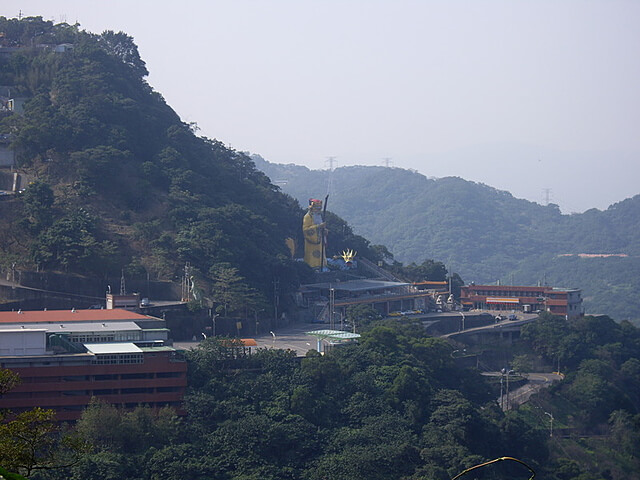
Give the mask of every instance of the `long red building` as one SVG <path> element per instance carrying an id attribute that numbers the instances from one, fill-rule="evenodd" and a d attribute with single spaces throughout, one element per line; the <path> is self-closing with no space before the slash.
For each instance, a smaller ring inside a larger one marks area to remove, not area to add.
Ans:
<path id="1" fill-rule="evenodd" d="M 581 290 L 541 286 L 534 287 L 528 286 L 480 285 L 471 284 L 461 287 L 461 301 L 464 307 L 483 310 L 526 311 L 531 312 L 546 311 L 556 315 L 562 315 L 571 318 L 579 316 L 583 314 Z"/>
<path id="2" fill-rule="evenodd" d="M 76 310 L 68 311 L 0 312 L 0 368 L 7 368 L 20 374 L 22 384 L 0 397 L 0 408 L 7 408 L 17 412 L 37 407 L 55 409 L 58 420 L 76 420 L 94 396 L 122 408 L 132 408 L 138 405 L 148 405 L 152 407 L 173 406 L 179 413 L 186 384 L 186 363 L 178 351 L 167 345 L 168 330 L 162 326 L 162 320 L 123 310 Z"/>

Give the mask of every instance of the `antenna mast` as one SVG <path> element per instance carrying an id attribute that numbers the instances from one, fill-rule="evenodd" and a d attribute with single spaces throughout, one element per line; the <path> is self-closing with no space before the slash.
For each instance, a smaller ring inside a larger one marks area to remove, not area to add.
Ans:
<path id="1" fill-rule="evenodd" d="M 126 288 L 125 283 L 124 270 L 121 271 L 120 290 L 120 295 L 122 296 L 126 295 Z"/>
<path id="2" fill-rule="evenodd" d="M 327 186 L 327 195 L 335 193 L 333 191 L 333 172 L 335 169 L 333 164 L 337 164 L 336 157 L 334 156 L 329 156 L 324 164 L 329 166 L 328 170 L 329 170 Z"/>
<path id="3" fill-rule="evenodd" d="M 181 287 L 182 291 L 182 302 L 190 302 L 190 262 L 186 262 L 185 264 Z"/>

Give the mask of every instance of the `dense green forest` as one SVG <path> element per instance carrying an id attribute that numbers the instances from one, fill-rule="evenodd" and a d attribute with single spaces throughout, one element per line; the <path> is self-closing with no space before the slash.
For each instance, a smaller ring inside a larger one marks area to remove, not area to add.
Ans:
<path id="1" fill-rule="evenodd" d="M 430 179 L 416 172 L 397 168 L 371 167 L 342 167 L 332 172 L 330 208 L 350 223 L 356 232 L 376 243 L 386 245 L 397 261 L 419 264 L 428 258 L 442 261 L 467 282 L 535 285 L 544 282 L 552 286 L 583 288 L 586 313 L 607 313 L 619 319 L 640 320 L 640 303 L 634 292 L 640 291 L 640 238 L 637 234 L 640 224 L 640 196 L 622 201 L 603 211 L 593 209 L 581 214 L 563 215 L 555 204 L 544 206 L 514 197 L 507 192 L 458 178 Z M 310 170 L 304 166 L 272 164 L 254 154 L 256 165 L 275 181 L 283 181 L 282 189 L 302 202 L 311 190 L 324 193 L 327 189 L 329 171 Z M 586 258 L 576 256 L 584 254 L 624 254 L 626 257 Z"/>
<path id="2" fill-rule="evenodd" d="M 225 147 L 221 141 L 196 136 L 196 125 L 185 124 L 144 79 L 148 72 L 131 37 L 121 32 L 107 31 L 98 35 L 81 30 L 77 25 L 54 24 L 39 17 L 8 19 L 0 16 L 0 41 L 4 47 L 18 49 L 0 56 L 0 85 L 10 86 L 13 95 L 25 98 L 24 112 L 3 111 L 0 115 L 0 133 L 8 136 L 17 156 L 17 171 L 30 181 L 20 195 L 5 195 L 0 198 L 0 268 L 66 272 L 100 278 L 124 272 L 127 276 L 166 280 L 179 279 L 187 262 L 201 298 L 213 298 L 213 278 L 233 278 L 243 306 L 258 309 L 269 308 L 275 279 L 278 283 L 283 301 L 312 272 L 302 263 L 293 261 L 284 241 L 288 236 L 301 242 L 302 210 L 296 200 L 280 192 L 246 155 Z M 348 246 L 375 258 L 366 239 L 353 234 L 350 227 L 336 215 L 329 215 L 331 255 Z M 72 45 L 61 52 L 52 47 L 63 43 Z"/>
<path id="3" fill-rule="evenodd" d="M 154 411 L 142 406 L 131 412 L 94 402 L 71 431 L 63 429 L 61 435 L 75 440 L 75 456 L 69 456 L 69 444 L 48 444 L 32 460 L 31 480 L 104 480 L 122 478 L 137 480 L 209 479 L 232 480 L 249 479 L 446 480 L 471 467 L 496 458 L 513 456 L 534 470 L 540 479 L 560 480 L 637 479 L 640 444 L 640 330 L 627 322 L 617 323 L 607 317 L 586 317 L 572 321 L 546 315 L 526 328 L 516 346 L 521 353 L 517 361 L 522 368 L 534 358 L 554 364 L 559 360 L 565 379 L 534 396 L 521 407 L 504 412 L 497 406 L 498 386 L 489 384 L 475 368 L 461 368 L 452 357 L 453 346 L 441 339 L 425 337 L 422 325 L 376 319 L 372 312 L 357 311 L 363 327 L 362 342 L 335 348 L 323 356 L 312 350 L 301 360 L 288 350 L 262 349 L 249 356 L 233 349 L 231 340 L 210 338 L 186 353 L 189 366 L 189 390 L 185 400 L 186 416 L 179 417 L 169 409 Z M 484 468 L 475 478 L 529 478 L 530 473 L 522 464 L 504 461 Z M 14 471 L 27 472 L 13 457 L 0 451 L 0 464 Z M 11 437 L 12 431 L 0 428 L 0 442 L 15 442 L 18 453 L 23 442 Z M 59 467 L 50 469 L 32 468 L 40 463 L 55 467 L 57 458 Z M 553 431 L 549 429 L 549 416 L 554 417 Z"/>

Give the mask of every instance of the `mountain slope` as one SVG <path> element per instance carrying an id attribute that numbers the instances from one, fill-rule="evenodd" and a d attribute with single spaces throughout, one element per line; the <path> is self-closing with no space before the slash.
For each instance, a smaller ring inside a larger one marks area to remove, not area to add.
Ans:
<path id="1" fill-rule="evenodd" d="M 186 263 L 206 296 L 219 268 L 236 268 L 243 282 L 262 294 L 262 303 L 272 296 L 274 276 L 279 279 L 284 292 L 309 273 L 300 263 L 291 261 L 284 239 L 298 236 L 303 212 L 294 199 L 280 192 L 247 156 L 227 148 L 219 141 L 196 136 L 191 126 L 181 122 L 178 116 L 145 81 L 147 70 L 131 38 L 123 33 L 106 32 L 97 36 L 66 24 L 56 25 L 37 16 L 19 20 L 0 17 L 1 43 L 9 52 L 0 56 L 0 82 L 27 99 L 22 112 L 0 112 L 0 132 L 9 138 L 18 158 L 17 171 L 26 178 L 33 180 L 22 195 L 3 196 L 0 206 L 0 267 L 60 271 L 104 277 L 124 270 L 128 277 L 149 275 L 153 279 L 174 279 L 180 276 Z M 33 32 L 39 32 L 40 45 L 32 47 Z M 64 49 L 53 48 L 62 43 L 70 45 Z"/>

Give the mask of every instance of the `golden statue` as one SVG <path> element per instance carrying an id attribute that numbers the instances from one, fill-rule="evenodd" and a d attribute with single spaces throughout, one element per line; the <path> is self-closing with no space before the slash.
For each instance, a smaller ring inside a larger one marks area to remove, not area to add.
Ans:
<path id="1" fill-rule="evenodd" d="M 327 232 L 322 207 L 322 201 L 317 199 L 310 199 L 308 210 L 303 219 L 303 230 L 305 246 L 304 247 L 304 260 L 310 267 L 321 270 L 326 267 L 326 234 Z"/>

